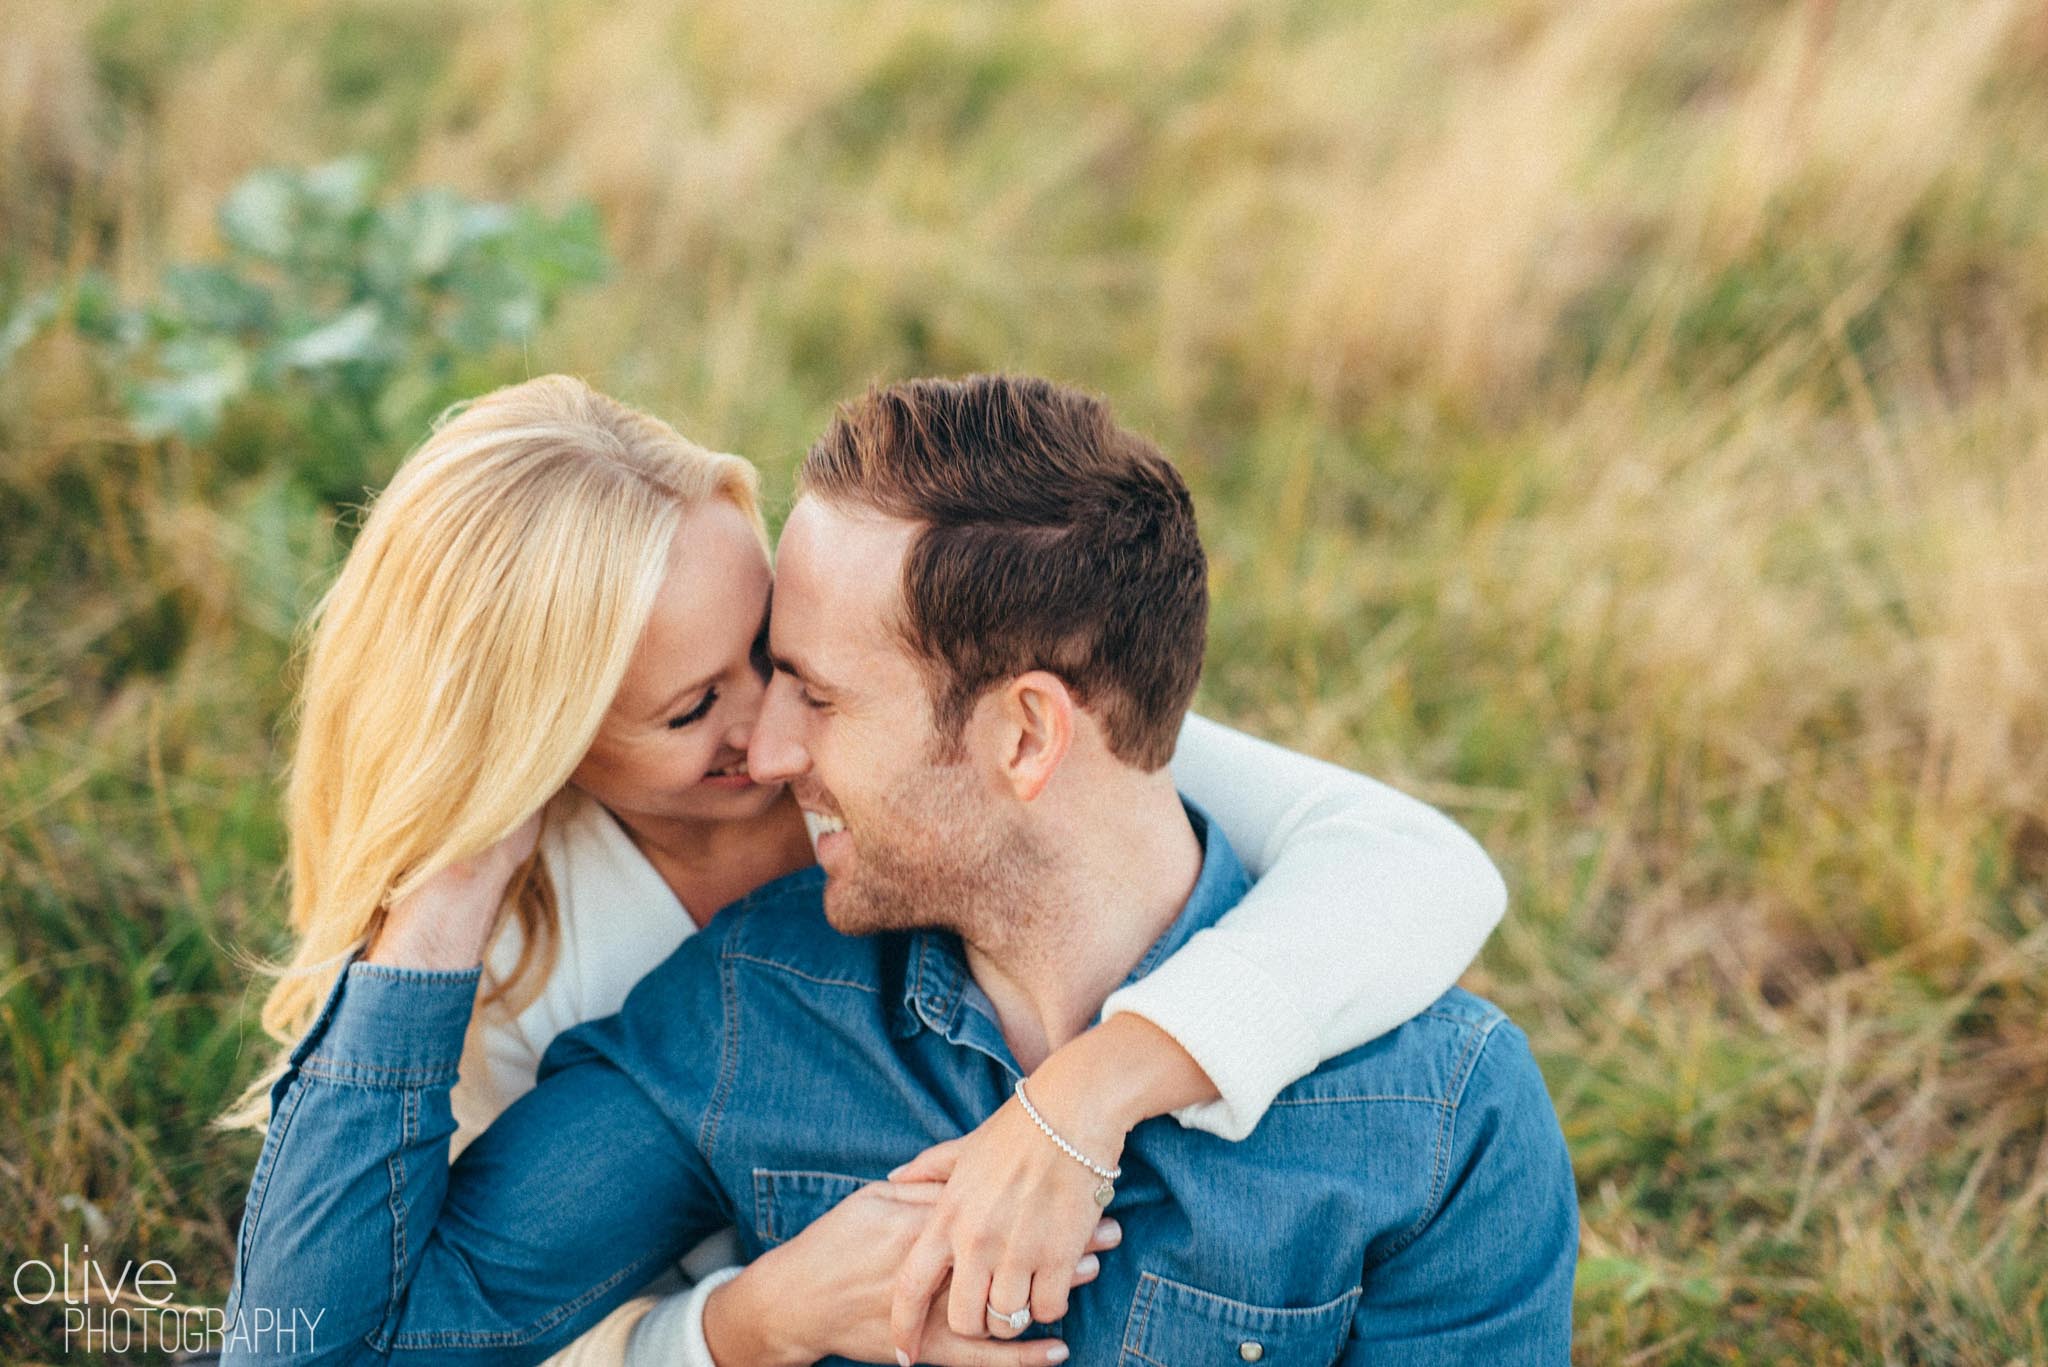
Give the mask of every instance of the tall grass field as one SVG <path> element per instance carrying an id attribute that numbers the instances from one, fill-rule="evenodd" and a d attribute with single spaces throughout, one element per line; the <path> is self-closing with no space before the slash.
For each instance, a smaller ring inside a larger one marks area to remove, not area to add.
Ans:
<path id="1" fill-rule="evenodd" d="M 64 1249 L 168 1263 L 191 1304 L 220 1302 L 257 1141 L 209 1122 L 268 1059 L 255 964 L 284 950 L 279 769 L 289 746 L 294 630 L 345 549 L 354 515 L 449 399 L 536 372 L 569 370 L 759 464 L 778 516 L 794 464 L 839 400 L 876 379 L 1007 367 L 1088 385 L 1173 454 L 1197 491 L 1216 604 L 1201 707 L 1251 730 L 1379 776 L 1450 811 L 1486 844 L 1511 886 L 1509 917 L 1468 979 L 1529 1030 L 1573 1149 L 1583 1210 L 1575 1353 L 1583 1364 L 2048 1363 L 2048 7 L 2039 0 L 969 0 L 613 0 L 0 0 L 0 1275 Z M 58 1314 L 0 1287 L 0 1361 L 80 1361 Z"/>

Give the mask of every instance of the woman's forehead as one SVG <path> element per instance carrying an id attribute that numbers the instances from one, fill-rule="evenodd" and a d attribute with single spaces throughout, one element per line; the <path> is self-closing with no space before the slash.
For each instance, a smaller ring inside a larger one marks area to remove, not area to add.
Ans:
<path id="1" fill-rule="evenodd" d="M 665 694 L 690 679 L 722 672 L 734 649 L 749 647 L 759 629 L 769 592 L 771 573 L 765 555 L 743 513 L 720 500 L 693 511 L 680 522 L 671 550 L 668 572 L 659 590 L 622 689 L 622 697 L 644 686 Z"/>

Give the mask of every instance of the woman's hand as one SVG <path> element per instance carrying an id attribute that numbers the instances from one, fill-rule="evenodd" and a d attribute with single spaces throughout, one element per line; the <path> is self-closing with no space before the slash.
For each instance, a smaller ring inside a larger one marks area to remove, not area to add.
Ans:
<path id="1" fill-rule="evenodd" d="M 1094 1196 L 1101 1180 L 1044 1136 L 1014 1097 L 967 1136 L 934 1146 L 891 1174 L 892 1180 L 945 1181 L 944 1193 L 903 1265 L 890 1314 L 892 1340 L 901 1360 L 917 1360 L 926 1323 L 941 1320 L 960 1337 L 1013 1337 L 1021 1331 L 990 1323 L 987 1310 L 1012 1311 L 1028 1306 L 1034 1322 L 1051 1322 L 1066 1314 L 1075 1260 L 1101 1212 Z M 1216 1097 L 1212 1082 L 1171 1037 L 1143 1018 L 1125 1013 L 1098 1026 L 1057 1049 L 1026 1082 L 1027 1096 L 1049 1125 L 1090 1160 L 1110 1170 L 1117 1168 L 1129 1131 L 1146 1118 Z M 950 1269 L 951 1291 L 940 1297 Z"/>
<path id="2" fill-rule="evenodd" d="M 886 1183 L 864 1185 L 785 1244 L 770 1250 L 707 1299 L 703 1324 L 707 1346 L 719 1367 L 782 1367 L 834 1355 L 861 1361 L 887 1361 L 893 1353 L 888 1312 L 900 1264 L 941 1198 L 938 1183 Z M 1067 1345 L 1055 1339 L 993 1344 L 983 1335 L 957 1336 L 947 1329 L 941 1307 L 934 1307 L 928 1323 L 920 1326 L 924 1361 L 946 1367 L 1046 1367 L 1066 1360 Z M 1093 1251 L 1078 1254 L 1066 1271 L 1078 1282 L 1090 1281 L 1100 1270 Z M 1121 1235 L 1113 1221 L 1100 1220 L 1087 1244 L 1091 1250 L 1113 1247 Z"/>
<path id="3" fill-rule="evenodd" d="M 542 811 L 538 810 L 505 837 L 472 858 L 448 865 L 392 905 L 364 957 L 370 963 L 421 969 L 468 969 L 480 963 L 488 936 L 512 878 L 533 854 L 541 831 Z"/>
<path id="4" fill-rule="evenodd" d="M 1035 1322 L 1051 1322 L 1065 1315 L 1075 1261 L 1101 1210 L 1093 1195 L 1101 1180 L 1064 1154 L 1036 1128 L 1014 1097 L 971 1134 L 933 1147 L 891 1175 L 893 1180 L 944 1181 L 943 1196 L 896 1280 L 890 1318 L 893 1343 L 900 1354 L 917 1361 L 927 1324 L 944 1324 L 958 1336 L 1012 1338 L 1021 1332 L 989 1321 L 989 1307 L 1006 1312 L 1028 1307 Z M 1116 1123 L 1082 1128 L 1077 1111 L 1050 1109 L 1033 1088 L 1032 1103 L 1084 1153 L 1112 1170 L 1121 1154 L 1125 1133 Z M 941 1296 L 950 1271 L 950 1293 Z"/>

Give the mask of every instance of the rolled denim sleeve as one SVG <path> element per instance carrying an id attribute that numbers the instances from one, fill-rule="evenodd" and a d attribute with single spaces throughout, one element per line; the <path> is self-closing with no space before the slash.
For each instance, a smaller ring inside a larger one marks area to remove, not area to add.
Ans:
<path id="1" fill-rule="evenodd" d="M 1436 1210 L 1413 1239 L 1383 1262 L 1367 1270 L 1344 1363 L 1440 1367 L 1479 1362 L 1517 1367 L 1562 1367 L 1570 1361 L 1572 1298 L 1579 1234 L 1575 1179 L 1557 1117 L 1523 1032 L 1504 1020 L 1493 1027 L 1478 1052 L 1452 1115 Z"/>
<path id="2" fill-rule="evenodd" d="M 272 1119 L 245 1209 L 226 1330 L 224 1361 L 381 1362 L 404 1350 L 428 1350 L 435 1360 L 539 1361 L 600 1319 L 690 1243 L 724 1222 L 714 1184 L 699 1154 L 614 1057 L 591 1049 L 577 1054 L 494 1122 L 451 1170 L 447 1155 L 455 1124 L 449 1102 L 480 973 L 403 969 L 357 962 L 349 966 L 273 1092 Z"/>
<path id="3" fill-rule="evenodd" d="M 454 970 L 407 969 L 358 961 L 348 967 L 323 1019 L 299 1046 L 300 1071 L 395 1091 L 410 1086 L 453 1086 L 480 979 L 480 969 Z"/>

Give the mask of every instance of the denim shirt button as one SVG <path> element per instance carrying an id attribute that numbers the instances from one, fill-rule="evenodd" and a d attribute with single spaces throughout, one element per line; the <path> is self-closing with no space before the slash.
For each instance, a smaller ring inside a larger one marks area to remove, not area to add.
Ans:
<path id="1" fill-rule="evenodd" d="M 1243 1361 L 1250 1363 L 1258 1362 L 1263 1358 L 1264 1352 L 1263 1346 L 1259 1342 L 1247 1340 L 1241 1343 L 1238 1349 L 1238 1354 Z"/>

